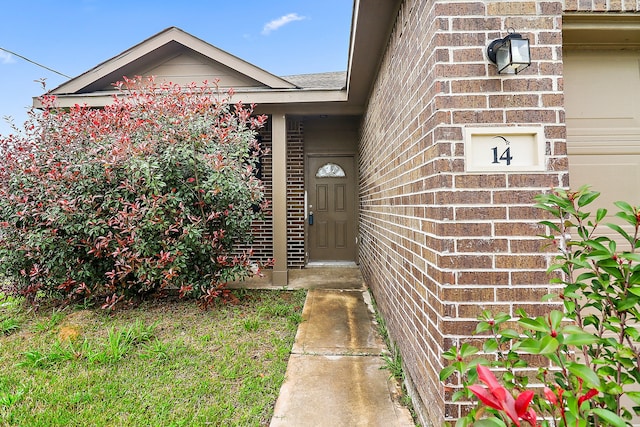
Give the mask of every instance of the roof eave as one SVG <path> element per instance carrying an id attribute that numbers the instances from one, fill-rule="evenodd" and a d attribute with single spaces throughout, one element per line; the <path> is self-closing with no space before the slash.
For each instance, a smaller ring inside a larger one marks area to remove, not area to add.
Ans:
<path id="1" fill-rule="evenodd" d="M 358 104 L 365 104 L 368 98 L 380 66 L 402 0 L 354 0 L 354 7 L 352 19 L 347 75 L 347 88 L 349 95 L 349 101 Z"/>
<path id="2" fill-rule="evenodd" d="M 273 89 L 271 90 L 244 90 L 240 91 L 236 90 L 232 98 L 233 101 L 241 101 L 247 104 L 251 103 L 260 104 L 316 103 L 323 102 L 347 102 L 347 94 L 346 90 L 319 89 Z M 113 91 L 96 93 L 56 95 L 56 105 L 61 108 L 70 108 L 76 105 L 81 105 L 93 108 L 98 108 L 113 103 L 114 97 L 119 92 Z M 41 108 L 42 105 L 39 97 L 33 97 L 33 104 L 35 108 Z"/>

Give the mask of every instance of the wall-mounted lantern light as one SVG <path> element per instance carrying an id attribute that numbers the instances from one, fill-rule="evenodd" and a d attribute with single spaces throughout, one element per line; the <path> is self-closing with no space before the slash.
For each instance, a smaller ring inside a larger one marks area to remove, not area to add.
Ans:
<path id="1" fill-rule="evenodd" d="M 492 41 L 487 48 L 487 53 L 490 60 L 497 65 L 498 74 L 517 74 L 526 68 L 531 64 L 530 53 L 529 40 L 525 38 L 520 34 L 511 32 L 505 38 Z"/>

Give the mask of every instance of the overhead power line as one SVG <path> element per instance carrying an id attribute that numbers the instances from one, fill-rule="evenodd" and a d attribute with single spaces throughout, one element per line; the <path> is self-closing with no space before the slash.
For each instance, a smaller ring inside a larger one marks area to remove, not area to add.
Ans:
<path id="1" fill-rule="evenodd" d="M 71 77 L 65 74 L 48 67 L 41 64 L 26 57 L 16 53 L 4 48 L 0 47 L 0 50 L 4 51 L 8 53 L 16 56 L 22 59 L 35 65 L 62 76 L 70 79 Z"/>

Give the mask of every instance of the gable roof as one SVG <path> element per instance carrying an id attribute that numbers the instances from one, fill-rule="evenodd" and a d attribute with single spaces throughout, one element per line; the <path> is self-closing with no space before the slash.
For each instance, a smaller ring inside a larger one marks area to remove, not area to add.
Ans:
<path id="1" fill-rule="evenodd" d="M 219 78 L 221 87 L 276 89 L 294 89 L 295 85 L 226 52 L 176 27 L 170 27 L 82 74 L 62 84 L 51 91 L 53 95 L 76 94 L 86 94 L 96 92 L 113 91 L 112 83 L 122 80 L 123 76 L 132 77 L 136 75 L 146 76 L 153 75 L 160 80 L 166 80 L 178 83 L 201 82 L 205 80 L 211 81 L 215 78 Z M 180 68 L 180 74 L 175 73 Z"/>
<path id="2" fill-rule="evenodd" d="M 112 84 L 126 77 L 155 75 L 157 79 L 180 83 L 211 81 L 217 77 L 222 88 L 233 87 L 236 93 L 235 98 L 243 102 L 257 104 L 257 112 L 264 113 L 280 112 L 298 114 L 361 114 L 367 102 L 396 16 L 402 0 L 352 0 L 354 4 L 347 72 L 323 73 L 279 77 L 259 68 L 175 27 L 170 27 L 84 73 L 60 85 L 50 92 L 57 97 L 57 104 L 61 107 L 69 107 L 78 104 L 94 107 L 100 107 L 112 102 L 115 91 Z M 42 107 L 39 97 L 33 97 L 33 106 Z"/>

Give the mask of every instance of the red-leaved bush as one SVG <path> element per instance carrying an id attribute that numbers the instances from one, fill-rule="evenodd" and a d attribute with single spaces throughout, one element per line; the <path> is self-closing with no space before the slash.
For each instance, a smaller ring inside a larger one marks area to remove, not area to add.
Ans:
<path id="1" fill-rule="evenodd" d="M 112 104 L 100 110 L 77 105 L 68 110 L 56 109 L 54 96 L 42 96 L 43 111 L 32 110 L 22 132 L 0 138 L 0 272 L 12 285 L 12 289 L 33 301 L 39 298 L 82 299 L 103 299 L 105 309 L 135 297 L 158 294 L 169 288 L 178 289 L 181 296 L 195 296 L 205 307 L 219 297 L 228 297 L 226 282 L 256 273 L 248 253 L 239 253 L 235 247 L 250 242 L 252 221 L 267 207 L 261 181 L 254 175 L 262 151 L 256 139 L 256 129 L 262 126 L 266 118 L 252 115 L 253 107 L 231 102 L 232 91 L 221 93 L 216 84 L 188 85 L 158 84 L 152 79 L 135 78 L 120 82 Z"/>

